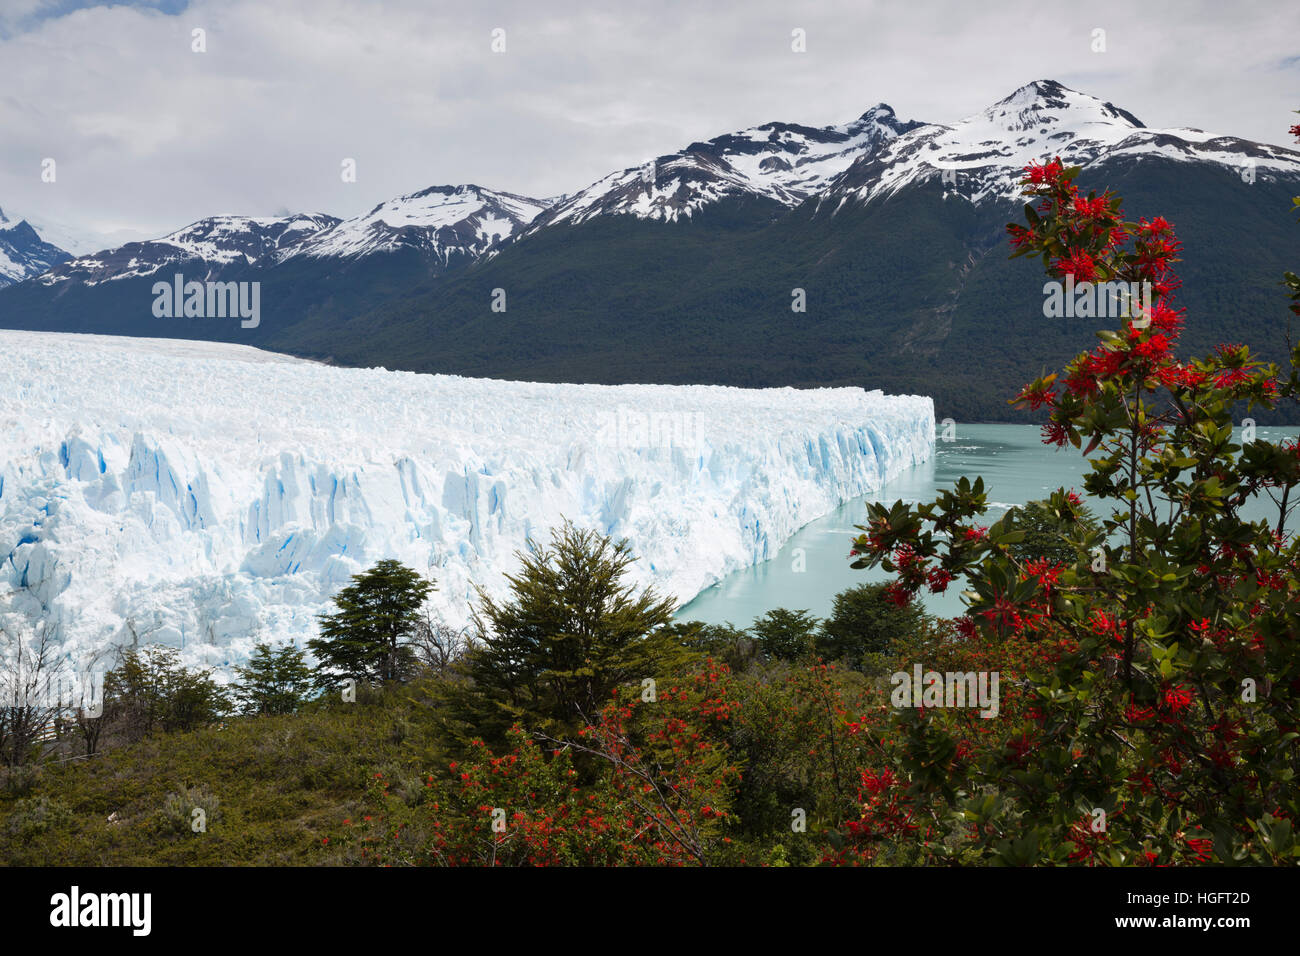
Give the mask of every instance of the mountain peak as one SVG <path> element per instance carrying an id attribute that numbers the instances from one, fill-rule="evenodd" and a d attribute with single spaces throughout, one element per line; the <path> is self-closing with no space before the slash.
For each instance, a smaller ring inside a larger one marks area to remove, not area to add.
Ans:
<path id="1" fill-rule="evenodd" d="M 0 210 L 0 289 L 39 275 L 52 267 L 70 258 L 67 252 L 43 239 L 26 219 L 10 220 Z"/>
<path id="2" fill-rule="evenodd" d="M 1016 93 L 1030 91 L 1039 96 L 1048 97 L 1057 97 L 1067 94 L 1077 92 L 1055 80 L 1043 78 L 1031 81 L 1018 89 Z"/>
<path id="3" fill-rule="evenodd" d="M 356 257 L 411 248 L 449 265 L 453 259 L 473 259 L 483 255 L 537 217 L 549 204 L 542 200 L 488 189 L 473 183 L 436 185 L 379 204 L 366 214 L 334 224 L 290 252 L 288 256 L 331 257 Z"/>
<path id="4" fill-rule="evenodd" d="M 1073 127 L 1091 123 L 1102 123 L 1129 129 L 1145 129 L 1145 125 L 1133 114 L 1091 95 L 1078 92 L 1052 79 L 1038 79 L 1022 86 L 983 112 L 984 117 L 1000 119 L 1015 113 L 1017 128 L 1026 130 L 1052 123 Z"/>
<path id="5" fill-rule="evenodd" d="M 960 197 L 976 203 L 986 200 L 1018 201 L 1023 167 L 1056 156 L 1068 164 L 1081 166 L 1118 160 L 1141 162 L 1151 159 L 1202 162 L 1239 169 L 1246 160 L 1260 167 L 1260 175 L 1294 174 L 1300 166 L 1300 153 L 1186 129 L 1150 129 L 1131 113 L 1097 97 L 1071 89 L 1055 79 L 1039 79 L 1027 83 L 984 110 L 952 124 L 922 126 L 900 134 L 876 154 L 862 156 L 840 176 L 819 201 L 821 207 L 838 210 L 850 195 L 864 201 L 894 194 L 911 184 L 938 181 L 945 197 Z"/>
<path id="6" fill-rule="evenodd" d="M 526 235 L 559 221 L 578 223 L 597 215 L 618 214 L 670 222 L 688 218 L 708 206 L 726 199 L 756 199 L 791 208 L 818 193 L 858 159 L 878 153 L 903 134 L 923 125 L 916 121 L 899 121 L 891 106 L 880 102 L 851 123 L 814 128 L 795 123 L 775 121 L 687 145 L 681 151 L 611 174 L 557 204 L 527 230 Z"/>
<path id="7" fill-rule="evenodd" d="M 858 122 L 873 120 L 882 120 L 887 117 L 891 118 L 896 116 L 895 110 L 888 104 L 881 102 L 870 108 L 860 116 Z"/>

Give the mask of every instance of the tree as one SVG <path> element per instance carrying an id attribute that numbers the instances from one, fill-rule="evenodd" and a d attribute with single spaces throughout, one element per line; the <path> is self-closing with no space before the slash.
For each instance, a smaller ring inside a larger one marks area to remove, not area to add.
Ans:
<path id="1" fill-rule="evenodd" d="M 1075 521 L 1064 521 L 1053 512 L 1047 501 L 1031 501 L 1011 509 L 1008 519 L 1010 526 L 1025 535 L 1018 543 L 1008 545 L 1009 550 L 1016 559 L 1023 562 L 1038 559 L 1047 559 L 1055 563 L 1075 560 L 1075 552 L 1071 539 L 1081 526 L 1085 531 L 1095 531 L 1099 528 L 1096 518 L 1085 508 L 1079 508 Z"/>
<path id="2" fill-rule="evenodd" d="M 101 738 L 109 722 L 103 672 L 99 670 L 99 662 L 104 650 L 94 652 L 90 659 L 90 668 L 74 691 L 74 699 L 69 702 L 72 706 L 72 722 L 81 738 L 86 756 L 92 756 L 99 752 Z"/>
<path id="3" fill-rule="evenodd" d="M 744 630 L 736 627 L 732 624 L 709 624 L 698 621 L 675 621 L 661 631 L 666 635 L 672 635 L 678 644 L 693 655 L 712 658 L 724 663 L 734 672 L 743 672 L 761 662 L 762 656 L 757 640 Z"/>
<path id="4" fill-rule="evenodd" d="M 793 661 L 805 656 L 813 647 L 818 620 L 806 610 L 794 611 L 778 607 L 754 620 L 751 630 L 764 654 L 770 659 Z"/>
<path id="5" fill-rule="evenodd" d="M 122 726 L 129 740 L 137 741 L 156 730 L 167 732 L 191 730 L 219 719 L 230 711 L 230 703 L 226 690 L 212 679 L 212 669 L 189 669 L 180 664 L 179 649 L 170 646 L 151 644 L 143 648 L 123 648 L 119 665 L 105 676 L 104 691 L 105 717 Z"/>
<path id="6" fill-rule="evenodd" d="M 1061 489 L 1050 495 L 1045 509 L 1070 530 L 1066 560 L 1018 558 L 1025 536 L 1007 517 L 987 528 L 974 523 L 988 509 L 982 483 L 963 480 L 929 504 L 872 505 L 856 545 L 860 566 L 879 564 L 898 575 L 891 587 L 907 600 L 939 573 L 965 577 L 972 600 L 959 626 L 969 660 L 1016 671 L 1016 692 L 1004 701 L 998 745 L 974 749 L 963 737 L 963 725 L 941 709 L 898 708 L 880 751 L 889 764 L 875 777 L 859 826 L 873 841 L 921 817 L 932 823 L 924 849 L 930 858 L 1013 864 L 1168 865 L 1211 862 L 1293 865 L 1300 852 L 1291 826 L 1300 813 L 1297 691 L 1300 687 L 1300 544 L 1292 525 L 1300 476 L 1300 443 L 1234 433 L 1233 409 L 1275 408 L 1280 399 L 1300 399 L 1300 345 L 1292 349 L 1290 376 L 1252 358 L 1246 345 L 1222 345 L 1213 354 L 1183 363 L 1171 351 L 1185 317 L 1172 303 L 1179 241 L 1166 219 L 1124 221 L 1117 195 L 1082 195 L 1073 182 L 1080 171 L 1056 161 L 1026 167 L 1026 225 L 1009 225 L 1015 254 L 1039 256 L 1049 276 L 1078 282 L 1113 281 L 1152 292 L 1149 307 L 1132 296 L 1116 330 L 1102 331 L 1098 348 L 1026 386 L 1013 402 L 1050 411 L 1044 442 L 1081 448 L 1091 461 L 1084 492 L 1109 507 L 1095 532 L 1082 521 L 1083 496 Z M 1251 520 L 1243 509 L 1273 501 L 1269 520 Z"/>
<path id="7" fill-rule="evenodd" d="M 823 624 L 813 643 L 816 653 L 827 660 L 843 660 L 853 667 L 860 667 L 866 654 L 885 652 L 897 638 L 913 634 L 924 625 L 926 616 L 920 607 L 909 602 L 899 606 L 887 584 L 862 584 L 846 590 L 835 596 L 831 615 Z"/>
<path id="8" fill-rule="evenodd" d="M 437 676 L 446 675 L 463 659 L 468 647 L 466 631 L 456 629 L 440 621 L 436 621 L 426 613 L 415 630 L 410 643 L 416 664 L 427 673 Z"/>
<path id="9" fill-rule="evenodd" d="M 558 735 L 579 725 L 585 715 L 593 718 L 618 685 L 662 677 L 671 664 L 686 654 L 669 629 L 675 602 L 648 589 L 639 593 L 622 581 L 634 559 L 626 544 L 566 523 L 552 534 L 551 546 L 518 553 L 522 570 L 508 577 L 511 596 L 501 604 L 480 590 L 475 619 L 478 643 L 468 657 L 469 688 L 460 712 L 475 729 L 501 742 L 506 728 L 518 721 L 530 730 L 542 730 Z"/>
<path id="10" fill-rule="evenodd" d="M 39 625 L 33 638 L 29 640 L 21 633 L 15 634 L 7 626 L 0 626 L 0 637 L 4 637 L 4 646 L 0 648 L 0 714 L 0 761 L 13 768 L 25 764 L 32 755 L 44 733 L 54 722 L 60 713 L 60 698 L 62 662 L 58 657 L 53 628 L 45 623 Z"/>
<path id="11" fill-rule="evenodd" d="M 306 701 L 313 685 L 312 673 L 301 650 L 292 644 L 285 644 L 273 651 L 269 644 L 259 643 L 245 666 L 235 668 L 241 680 L 234 688 L 244 713 L 252 715 L 277 715 L 293 713 Z"/>
<path id="12" fill-rule="evenodd" d="M 407 642 L 416 633 L 422 622 L 420 612 L 435 584 L 395 560 L 383 560 L 367 571 L 353 577 L 353 584 L 341 590 L 334 600 L 338 611 L 320 616 L 321 637 L 307 643 L 318 659 L 317 682 L 322 688 L 333 687 L 347 679 L 372 682 L 401 681 L 409 677 L 413 666 L 413 653 Z"/>

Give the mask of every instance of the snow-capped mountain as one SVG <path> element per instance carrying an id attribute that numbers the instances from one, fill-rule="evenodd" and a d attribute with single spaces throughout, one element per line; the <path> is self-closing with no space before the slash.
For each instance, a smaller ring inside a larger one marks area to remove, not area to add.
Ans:
<path id="1" fill-rule="evenodd" d="M 278 218 L 219 216 L 201 220 L 160 239 L 133 243 L 72 259 L 40 276 L 39 282 L 48 286 L 75 281 L 89 287 L 108 281 L 151 276 L 161 270 L 184 266 L 198 278 L 214 275 L 234 265 L 270 268 L 292 259 L 361 258 L 379 253 L 413 250 L 444 267 L 455 261 L 472 262 L 512 236 L 547 207 L 547 202 L 470 185 L 435 187 L 384 202 L 366 214 L 346 220 L 318 213 Z"/>
<path id="2" fill-rule="evenodd" d="M 312 638 L 334 592 L 379 558 L 396 558 L 438 581 L 433 600 L 443 620 L 462 624 L 476 584 L 500 596 L 517 551 L 566 519 L 628 540 L 638 557 L 631 575 L 684 602 L 732 571 L 771 557 L 800 526 L 851 498 L 865 495 L 934 452 L 934 420 L 931 399 L 850 388 L 761 390 L 713 387 L 552 385 L 323 366 L 249 348 L 215 343 L 2 331 L 0 340 L 0 520 L 0 608 L 51 624 L 82 670 L 96 652 L 127 638 L 127 627 L 183 649 L 191 663 L 242 662 L 257 641 Z"/>
<path id="3" fill-rule="evenodd" d="M 727 197 L 762 196 L 789 208 L 820 192 L 853 162 L 874 155 L 903 133 L 923 125 L 914 121 L 899 121 L 892 108 L 882 102 L 848 125 L 817 128 L 775 122 L 695 143 L 676 153 L 660 157 L 641 166 L 614 172 L 557 205 L 526 231 L 532 233 L 559 222 L 579 223 L 600 215 L 627 214 L 638 218 L 675 222 Z"/>
<path id="4" fill-rule="evenodd" d="M 25 220 L 11 221 L 0 209 L 0 289 L 42 273 L 70 258 L 69 253 L 49 242 L 43 240 L 34 228 Z"/>
<path id="5" fill-rule="evenodd" d="M 1127 158 L 1157 157 L 1178 161 L 1211 163 L 1260 177 L 1300 174 L 1300 152 L 1188 128 L 1149 129 L 1132 114 L 1112 104 L 1046 79 L 1025 85 L 991 107 L 950 126 L 933 124 L 918 126 L 892 140 L 882 149 L 858 158 L 826 189 L 819 206 L 835 208 L 854 198 L 866 201 L 895 194 L 912 185 L 937 178 L 944 179 L 950 192 L 976 202 L 1017 200 L 1024 165 L 1058 156 L 1068 165 L 1084 166 Z"/>
<path id="6" fill-rule="evenodd" d="M 474 185 L 436 186 L 381 203 L 368 213 L 345 220 L 319 214 L 267 219 L 223 216 L 202 220 L 163 238 L 78 257 L 57 266 L 57 254 L 32 250 L 6 273 L 0 263 L 0 282 L 13 283 L 55 265 L 38 280 L 47 286 L 74 281 L 90 286 L 109 280 L 146 276 L 186 261 L 209 276 L 234 264 L 270 267 L 292 260 L 362 259 L 378 253 L 413 250 L 443 269 L 494 256 L 509 242 L 560 224 L 576 225 L 604 215 L 625 215 L 641 220 L 680 222 L 725 199 L 754 199 L 774 204 L 773 215 L 813 198 L 818 210 L 836 210 L 848 203 L 895 195 L 911 186 L 941 178 L 945 193 L 977 203 L 1016 201 L 1022 168 L 1029 162 L 1059 155 L 1068 163 L 1084 165 L 1150 157 L 1214 165 L 1261 178 L 1300 175 L 1300 152 L 1196 130 L 1148 128 L 1124 109 L 1047 79 L 1027 84 L 985 110 L 951 125 L 900 120 L 890 106 L 880 103 L 849 124 L 819 128 L 775 122 L 691 144 L 680 151 L 611 174 L 575 194 L 538 200 Z"/>
<path id="7" fill-rule="evenodd" d="M 92 286 L 107 281 L 150 276 L 164 269 L 183 267 L 194 271 L 196 263 L 201 273 L 192 277 L 198 279 L 215 274 L 228 267 L 275 261 L 288 250 L 313 235 L 338 223 L 337 217 L 316 214 L 274 218 L 220 216 L 203 219 L 162 238 L 145 242 L 132 242 L 120 247 L 72 259 L 39 277 L 41 284 L 50 285 L 73 281 Z"/>
<path id="8" fill-rule="evenodd" d="M 37 214 L 25 208 L 8 210 L 12 220 L 25 219 L 45 241 L 54 245 L 70 254 L 74 258 L 107 249 L 115 248 L 130 242 L 141 242 L 153 238 L 153 233 L 133 228 L 115 228 L 104 230 L 82 223 L 71 225 L 64 221 Z"/>
<path id="9" fill-rule="evenodd" d="M 436 186 L 382 203 L 365 215 L 342 221 L 288 250 L 281 260 L 298 256 L 317 257 L 358 257 L 403 249 L 415 249 L 447 265 L 456 257 L 478 258 L 537 217 L 549 205 L 547 201 L 466 185 Z"/>
<path id="10" fill-rule="evenodd" d="M 901 120 L 884 104 L 843 126 L 818 128 L 777 122 L 699 142 L 549 203 L 472 186 L 437 187 L 392 200 L 352 219 L 211 220 L 154 243 L 138 243 L 55 267 L 43 281 L 22 281 L 0 291 L 0 327 L 155 337 L 195 337 L 238 341 L 333 363 L 547 381 L 717 383 L 750 386 L 874 383 L 893 391 L 930 393 L 949 414 L 1005 421 L 1007 396 L 1032 376 L 1027 356 L 993 358 L 1014 309 L 1036 324 L 1019 330 L 1059 362 L 1090 342 L 1091 329 L 1069 324 L 1049 329 L 1037 321 L 1041 306 L 1015 298 L 1033 285 L 1020 263 L 1001 257 L 1008 218 L 1019 218 L 1021 167 L 1053 155 L 1084 166 L 1083 189 L 1114 188 L 1134 215 L 1163 215 L 1178 226 L 1188 270 L 1180 300 L 1192 311 L 1237 303 L 1234 321 L 1242 342 L 1282 340 L 1260 275 L 1285 272 L 1292 227 L 1284 212 L 1300 189 L 1300 151 L 1192 130 L 1149 128 L 1122 107 L 1042 79 L 949 126 Z M 258 280 L 266 319 L 257 326 L 154 316 L 153 271 L 183 260 L 185 277 Z M 790 323 L 791 289 L 804 289 L 813 323 Z M 509 287 L 510 312 L 495 311 L 496 290 Z M 1187 348 L 1203 348 L 1198 327 L 1189 322 Z M 1249 233 L 1256 240 L 1249 251 L 1236 237 Z"/>

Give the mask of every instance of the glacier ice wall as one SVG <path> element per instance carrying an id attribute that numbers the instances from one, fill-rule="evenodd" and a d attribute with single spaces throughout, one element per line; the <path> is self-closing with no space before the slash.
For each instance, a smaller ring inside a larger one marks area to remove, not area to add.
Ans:
<path id="1" fill-rule="evenodd" d="M 0 331 L 0 610 L 53 624 L 76 666 L 133 637 L 180 646 L 188 662 L 219 665 L 242 661 L 257 641 L 303 640 L 316 635 L 316 616 L 352 575 L 385 558 L 396 558 L 436 580 L 435 611 L 453 624 L 465 623 L 475 584 L 499 594 L 529 537 L 544 542 L 563 518 L 631 542 L 637 580 L 684 601 L 736 569 L 770 558 L 799 527 L 852 497 L 866 494 L 934 451 L 932 400 L 845 388 L 815 390 L 537 384 L 323 366 L 245 347 L 209 343 Z"/>

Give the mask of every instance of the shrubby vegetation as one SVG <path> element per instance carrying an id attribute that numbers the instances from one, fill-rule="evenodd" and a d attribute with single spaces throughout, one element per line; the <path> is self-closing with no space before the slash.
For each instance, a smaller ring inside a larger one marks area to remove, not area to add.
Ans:
<path id="1" fill-rule="evenodd" d="M 54 760 L 11 773 L 0 790 L 0 826 L 23 834 L 24 846 L 7 853 L 7 862 L 126 863 L 335 863 L 342 862 L 487 863 L 812 863 L 823 858 L 827 836 L 855 814 L 857 747 L 849 719 L 869 704 L 874 685 L 853 660 L 822 662 L 824 624 L 805 612 L 775 609 L 746 629 L 672 621 L 670 600 L 625 583 L 632 557 L 624 544 L 567 526 L 525 555 L 506 599 L 481 598 L 472 642 L 406 609 L 400 629 L 335 631 L 350 661 L 403 660 L 401 680 L 379 681 L 376 671 L 339 674 L 342 655 L 326 647 L 314 671 L 297 647 L 260 645 L 228 689 L 179 664 L 176 649 L 151 645 L 126 650 L 107 680 L 103 716 L 92 722 L 99 746 L 89 747 L 80 727 L 69 727 Z M 341 610 L 391 587 L 393 605 L 430 585 L 389 564 L 341 591 Z M 875 588 L 853 618 L 837 619 L 835 632 L 847 648 L 862 646 L 896 610 Z M 511 842 L 495 846 L 488 803 L 507 811 Z M 940 640 L 941 625 L 914 611 L 922 633 Z M 192 829 L 200 808 L 204 829 Z M 66 759 L 84 751 L 95 759 Z"/>

